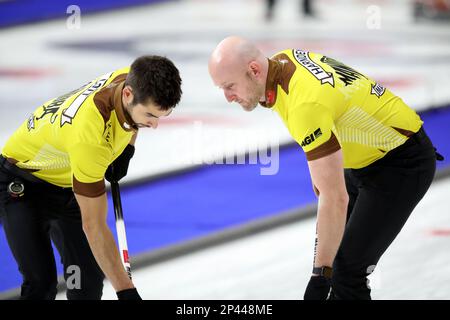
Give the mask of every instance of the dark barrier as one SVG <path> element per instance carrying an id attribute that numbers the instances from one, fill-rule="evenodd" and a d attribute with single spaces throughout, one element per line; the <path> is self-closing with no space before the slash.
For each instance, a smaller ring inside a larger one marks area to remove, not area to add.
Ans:
<path id="1" fill-rule="evenodd" d="M 94 1 L 88 0 L 6 0 L 0 0 L 0 28 L 51 19 L 68 17 L 75 14 L 81 13 L 82 14 L 105 11 L 106 10 L 122 8 L 131 6 L 147 4 L 170 1 L 168 0 L 98 0 Z"/>

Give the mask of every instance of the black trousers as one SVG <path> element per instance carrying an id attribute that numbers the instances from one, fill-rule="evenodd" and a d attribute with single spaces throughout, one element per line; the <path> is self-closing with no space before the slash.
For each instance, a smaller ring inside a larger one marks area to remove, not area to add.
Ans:
<path id="1" fill-rule="evenodd" d="M 301 2 L 302 6 L 301 9 L 303 14 L 308 15 L 312 14 L 311 1 L 312 0 L 302 0 Z M 268 11 L 272 11 L 276 3 L 276 0 L 266 0 L 267 9 Z"/>
<path id="2" fill-rule="evenodd" d="M 432 143 L 422 128 L 404 144 L 389 152 L 385 157 L 362 169 L 345 169 L 346 187 L 350 198 L 344 235 L 333 266 L 332 290 L 331 299 L 370 299 L 370 289 L 368 285 L 367 276 L 372 273 L 380 258 L 396 237 L 406 222 L 414 208 L 426 193 L 434 177 L 436 166 L 436 154 Z"/>
<path id="3" fill-rule="evenodd" d="M 80 208 L 71 189 L 65 189 L 36 179 L 28 181 L 27 173 L 6 162 L 4 158 L 0 156 L 0 216 L 9 246 L 17 263 L 23 278 L 21 289 L 21 299 L 54 299 L 57 292 L 57 276 L 56 265 L 51 242 L 52 240 L 61 256 L 64 269 L 64 276 L 67 282 L 67 298 L 71 300 L 82 299 L 101 299 L 103 287 L 104 275 L 96 262 L 82 228 Z M 13 197 L 8 190 L 8 185 L 13 181 L 21 183 L 25 186 L 23 197 Z"/>

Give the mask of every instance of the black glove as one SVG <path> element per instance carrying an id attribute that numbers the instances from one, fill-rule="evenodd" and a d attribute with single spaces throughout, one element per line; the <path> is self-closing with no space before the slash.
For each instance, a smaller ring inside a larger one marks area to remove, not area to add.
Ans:
<path id="1" fill-rule="evenodd" d="M 307 286 L 304 296 L 304 300 L 327 300 L 331 287 L 331 279 L 327 278 L 324 276 L 311 276 L 310 280 Z"/>
<path id="2" fill-rule="evenodd" d="M 136 288 L 130 288 L 132 289 L 127 289 L 120 291 L 116 293 L 118 298 L 118 300 L 142 300 L 142 299 L 138 293 Z"/>
<path id="3" fill-rule="evenodd" d="M 105 173 L 105 179 L 110 182 L 115 181 L 117 182 L 125 176 L 127 175 L 129 163 L 135 152 L 135 146 L 128 144 L 124 150 L 108 167 Z"/>

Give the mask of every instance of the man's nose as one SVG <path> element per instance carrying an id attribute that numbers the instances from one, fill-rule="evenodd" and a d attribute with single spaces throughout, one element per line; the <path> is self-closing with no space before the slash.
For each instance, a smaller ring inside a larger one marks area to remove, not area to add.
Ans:
<path id="1" fill-rule="evenodd" d="M 224 91 L 224 94 L 228 102 L 230 103 L 234 101 L 236 97 L 235 96 L 235 95 L 230 93 L 226 91 Z"/>
<path id="2" fill-rule="evenodd" d="M 151 120 L 151 125 L 153 129 L 156 129 L 157 128 L 159 123 L 159 119 L 158 118 L 154 118 L 152 119 Z"/>

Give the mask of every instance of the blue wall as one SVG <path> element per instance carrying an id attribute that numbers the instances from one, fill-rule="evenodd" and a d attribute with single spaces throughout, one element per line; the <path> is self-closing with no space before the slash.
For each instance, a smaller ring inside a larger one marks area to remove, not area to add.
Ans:
<path id="1" fill-rule="evenodd" d="M 72 13 L 67 14 L 67 8 L 71 5 L 77 5 L 80 9 L 82 16 L 86 13 L 98 12 L 106 10 L 145 4 L 168 1 L 168 0 L 87 0 L 78 0 L 74 1 L 62 0 L 11 0 L 4 2 L 0 2 L 0 28 L 9 26 L 18 25 L 25 23 L 35 22 L 49 19 L 69 17 Z"/>

